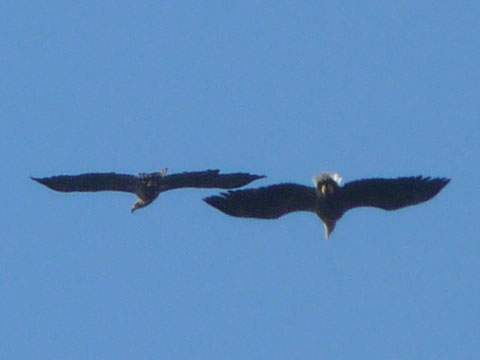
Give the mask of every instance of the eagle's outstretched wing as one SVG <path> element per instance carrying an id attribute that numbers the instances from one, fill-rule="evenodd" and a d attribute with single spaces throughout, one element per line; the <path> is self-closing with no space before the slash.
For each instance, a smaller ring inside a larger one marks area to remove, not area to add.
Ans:
<path id="1" fill-rule="evenodd" d="M 244 217 L 270 219 L 276 219 L 288 213 L 296 211 L 310 211 L 315 212 L 317 198 L 314 188 L 296 184 L 286 183 L 260 188 L 223 192 L 220 195 L 208 197 L 203 200 L 208 204 L 229 215 L 239 217 Z"/>
<path id="2" fill-rule="evenodd" d="M 394 210 L 424 202 L 432 198 L 436 195 L 447 185 L 450 180 L 445 178 L 434 178 L 418 176 L 416 177 L 402 177 L 394 179 L 386 179 L 380 178 L 359 180 L 350 182 L 340 187 L 337 200 L 344 211 L 357 207 L 375 207 L 387 210 Z"/>
<path id="3" fill-rule="evenodd" d="M 41 178 L 36 178 L 32 177 L 32 179 L 54 190 L 64 192 L 85 192 L 108 191 L 116 191 L 136 193 L 139 182 L 139 178 L 136 176 L 124 174 L 118 174 L 113 172 L 111 173 L 89 173 L 77 175 L 64 175 Z"/>
<path id="4" fill-rule="evenodd" d="M 259 175 L 254 175 L 247 173 L 242 173 L 220 174 L 220 170 L 205 170 L 207 171 L 186 172 L 168 175 L 158 179 L 160 183 L 163 191 L 171 190 L 181 188 L 217 188 L 230 189 L 245 186 L 251 182 L 266 177 Z"/>

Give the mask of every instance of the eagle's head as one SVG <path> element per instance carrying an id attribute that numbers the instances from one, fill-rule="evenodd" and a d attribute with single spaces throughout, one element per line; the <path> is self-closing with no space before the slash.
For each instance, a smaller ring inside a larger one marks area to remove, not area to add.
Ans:
<path id="1" fill-rule="evenodd" d="M 313 180 L 318 195 L 322 197 L 327 197 L 330 195 L 334 194 L 341 185 L 342 177 L 337 173 L 323 173 L 319 175 L 314 177 Z"/>

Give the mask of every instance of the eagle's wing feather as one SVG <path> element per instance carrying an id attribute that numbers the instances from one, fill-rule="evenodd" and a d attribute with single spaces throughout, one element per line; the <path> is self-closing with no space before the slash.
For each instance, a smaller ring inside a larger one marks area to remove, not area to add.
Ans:
<path id="1" fill-rule="evenodd" d="M 296 211 L 315 211 L 317 198 L 314 188 L 296 184 L 291 184 L 287 183 L 252 189 L 250 189 L 225 192 L 217 196 L 208 197 L 203 200 L 208 204 L 229 215 L 239 217 L 244 217 L 270 219 L 276 219 L 288 213 Z"/>
<path id="2" fill-rule="evenodd" d="M 359 180 L 350 182 L 341 187 L 338 200 L 345 211 L 357 207 L 374 207 L 386 210 L 394 210 L 427 201 L 437 195 L 450 180 L 445 178 L 434 178 L 418 176 L 416 177 L 402 177 L 394 179 L 386 179 L 380 178 Z"/>
<path id="3" fill-rule="evenodd" d="M 181 188 L 217 188 L 230 189 L 245 186 L 251 182 L 265 177 L 266 176 L 254 175 L 247 173 L 242 173 L 220 174 L 220 170 L 205 170 L 207 171 L 187 172 L 179 173 L 165 176 L 159 179 L 162 189 L 162 191 L 171 190 Z"/>
<path id="4" fill-rule="evenodd" d="M 116 191 L 136 193 L 137 187 L 139 183 L 139 178 L 132 175 L 112 173 L 89 173 L 77 175 L 64 175 L 42 178 L 36 178 L 32 177 L 32 179 L 54 190 L 62 192 L 85 192 L 108 191 Z"/>

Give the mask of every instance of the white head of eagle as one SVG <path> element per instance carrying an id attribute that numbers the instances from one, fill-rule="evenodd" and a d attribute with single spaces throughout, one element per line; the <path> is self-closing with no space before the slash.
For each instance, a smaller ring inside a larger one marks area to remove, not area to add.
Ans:
<path id="1" fill-rule="evenodd" d="M 313 178 L 313 182 L 317 191 L 317 194 L 321 196 L 326 196 L 334 193 L 337 188 L 341 186 L 342 181 L 342 177 L 337 173 L 323 173 L 318 175 Z"/>

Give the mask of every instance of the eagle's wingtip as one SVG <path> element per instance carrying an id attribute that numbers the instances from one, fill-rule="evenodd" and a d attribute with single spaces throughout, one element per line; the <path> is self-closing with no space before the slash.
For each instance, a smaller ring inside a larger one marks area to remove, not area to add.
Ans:
<path id="1" fill-rule="evenodd" d="M 38 183 L 43 184 L 42 179 L 43 178 L 39 178 L 31 176 L 29 178 L 33 181 L 37 182 Z"/>
<path id="2" fill-rule="evenodd" d="M 223 211 L 224 207 L 225 206 L 222 206 L 224 198 L 220 195 L 213 195 L 215 196 L 210 196 L 203 198 L 203 201 L 207 203 L 209 205 L 217 209 L 218 210 Z"/>
<path id="3" fill-rule="evenodd" d="M 443 178 L 439 178 L 430 180 L 428 181 L 436 182 L 438 190 L 439 191 L 440 191 L 446 186 L 450 183 L 451 179 L 450 178 L 442 177 Z"/>
<path id="4" fill-rule="evenodd" d="M 441 179 L 442 181 L 440 190 L 441 188 L 441 190 L 445 187 L 451 182 L 451 178 L 443 178 Z"/>

